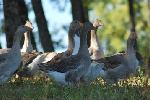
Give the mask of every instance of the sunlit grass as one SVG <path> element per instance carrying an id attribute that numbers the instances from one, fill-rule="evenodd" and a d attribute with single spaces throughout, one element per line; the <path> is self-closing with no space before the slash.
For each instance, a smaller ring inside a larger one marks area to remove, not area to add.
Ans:
<path id="1" fill-rule="evenodd" d="M 100 78 L 88 85 L 81 85 L 80 87 L 66 86 L 60 86 L 58 85 L 49 78 L 37 77 L 33 78 L 13 79 L 9 82 L 1 86 L 0 87 L 0 99 L 5 100 L 21 100 L 23 99 L 28 100 L 32 99 L 39 100 L 45 100 L 49 99 L 58 100 L 150 100 L 150 79 L 147 80 L 147 78 L 143 76 L 142 77 L 138 76 L 139 77 L 132 77 L 126 80 L 118 82 L 118 84 L 110 85 L 108 85 Z"/>

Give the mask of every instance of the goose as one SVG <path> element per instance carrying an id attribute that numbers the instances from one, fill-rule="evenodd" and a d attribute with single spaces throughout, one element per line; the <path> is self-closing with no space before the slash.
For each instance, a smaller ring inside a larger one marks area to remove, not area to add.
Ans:
<path id="1" fill-rule="evenodd" d="M 91 72 L 87 73 L 83 78 L 84 81 L 91 81 L 97 78 L 97 77 L 101 77 L 107 82 L 105 83 L 112 84 L 117 82 L 121 79 L 126 79 L 129 75 L 134 74 L 139 67 L 139 62 L 136 56 L 136 52 L 134 48 L 136 38 L 136 34 L 135 32 L 131 32 L 129 37 L 127 41 L 127 53 L 123 55 L 125 56 L 120 56 L 121 60 L 122 60 L 120 64 L 114 68 L 110 68 L 106 70 L 104 67 L 105 66 L 104 63 L 98 63 L 92 67 L 93 66 L 90 66 L 91 70 L 95 73 L 94 74 Z M 96 71 L 98 70 L 99 72 Z"/>
<path id="2" fill-rule="evenodd" d="M 21 50 L 21 54 L 23 55 L 25 51 L 27 53 L 32 52 L 33 49 L 30 38 L 30 34 L 27 32 L 25 32 L 24 35 L 25 38 L 23 46 Z M 9 48 L 5 48 L 7 49 L 0 49 L 0 54 L 7 53 L 12 49 Z M 26 22 L 25 26 L 32 27 L 33 29 L 32 24 L 30 21 L 26 21 Z"/>
<path id="3" fill-rule="evenodd" d="M 38 64 L 43 63 L 45 63 L 53 59 L 53 61 L 54 61 L 58 60 L 62 58 L 66 58 L 70 56 L 73 52 L 76 52 L 72 50 L 75 48 L 76 48 L 75 41 L 74 43 L 74 38 L 76 34 L 79 35 L 78 32 L 78 30 L 81 24 L 79 21 L 76 20 L 74 21 L 70 24 L 68 35 L 68 47 L 66 51 L 61 53 L 51 52 L 41 53 L 36 55 L 32 54 L 31 53 L 31 57 L 27 57 L 29 56 L 27 54 L 24 58 L 26 59 L 24 63 L 24 67 L 26 71 L 27 70 L 31 72 L 31 74 L 33 74 L 39 69 Z"/>
<path id="4" fill-rule="evenodd" d="M 96 79 L 96 78 L 101 77 L 106 81 L 106 83 L 112 84 L 117 82 L 121 79 L 126 79 L 130 74 L 134 74 L 135 72 L 141 64 L 139 64 L 143 62 L 142 59 L 137 56 L 138 55 L 136 51 L 134 49 L 134 43 L 136 39 L 136 33 L 131 33 L 128 39 L 127 44 L 127 53 L 121 53 L 116 56 L 112 56 L 112 58 L 114 58 L 114 62 L 116 62 L 115 60 L 119 60 L 117 64 L 116 64 L 114 68 L 111 68 L 111 67 L 108 69 L 105 68 L 105 63 L 92 61 L 86 74 L 84 75 L 83 75 L 80 81 L 81 81 L 85 83 L 89 83 Z M 64 77 L 64 75 L 61 75 L 66 73 L 60 73 L 56 71 L 49 71 L 48 75 L 53 77 L 58 83 L 62 77 L 63 79 Z M 111 60 L 107 62 L 113 62 L 113 60 Z M 65 83 L 64 79 L 63 81 L 60 81 L 64 83 Z M 107 58 L 108 60 L 110 59 L 108 58 Z M 140 58 L 141 60 L 139 60 Z M 110 66 L 112 66 L 111 64 Z M 45 68 L 44 70 L 46 70 Z M 106 59 L 105 60 L 106 62 Z M 59 76 L 56 76 L 57 75 Z"/>
<path id="5" fill-rule="evenodd" d="M 95 30 L 91 30 L 91 38 L 90 43 L 91 41 L 90 46 L 88 49 L 91 56 L 91 59 L 96 60 L 100 59 L 100 58 L 104 57 L 104 53 L 99 41 L 96 33 L 98 28 L 99 28 L 104 25 L 103 24 L 101 21 L 102 20 L 97 19 L 93 22 L 93 26 L 97 29 Z"/>
<path id="6" fill-rule="evenodd" d="M 30 34 L 27 32 L 25 32 L 24 35 L 24 42 L 23 46 L 21 50 L 21 52 L 27 52 L 28 53 L 33 52 L 33 48 L 31 42 Z M 26 21 L 25 27 L 26 25 L 30 26 L 28 25 L 32 26 L 32 23 L 30 21 Z"/>
<path id="7" fill-rule="evenodd" d="M 93 28 L 94 30 L 93 24 L 89 22 L 85 22 L 80 29 L 79 34 L 80 32 L 80 47 L 78 53 L 75 55 L 71 55 L 71 56 L 67 58 L 61 59 L 61 61 L 55 62 L 50 61 L 46 63 L 43 63 L 39 64 L 40 71 L 41 70 L 45 72 L 51 77 L 59 84 L 64 85 L 74 85 L 80 83 L 80 78 L 87 72 L 89 67 L 91 63 L 91 60 L 90 55 L 88 50 L 87 41 L 87 35 Z"/>
<path id="8" fill-rule="evenodd" d="M 135 43 L 137 36 L 135 32 L 131 32 L 131 33 L 127 41 L 127 52 L 123 59 L 122 63 L 117 67 L 112 69 L 108 69 L 104 75 L 103 78 L 107 83 L 116 83 L 118 80 L 126 78 L 131 74 L 136 72 L 136 71 L 139 66 L 139 62 L 136 56 L 136 52 L 134 48 Z"/>
<path id="9" fill-rule="evenodd" d="M 28 31 L 31 31 L 32 29 L 32 27 L 23 25 L 21 27 L 20 25 L 15 33 L 13 44 L 12 48 L 6 53 L 0 54 L 0 84 L 2 84 L 6 82 L 18 68 L 21 62 L 21 58 L 20 45 L 20 41 L 23 34 L 24 33 Z"/>

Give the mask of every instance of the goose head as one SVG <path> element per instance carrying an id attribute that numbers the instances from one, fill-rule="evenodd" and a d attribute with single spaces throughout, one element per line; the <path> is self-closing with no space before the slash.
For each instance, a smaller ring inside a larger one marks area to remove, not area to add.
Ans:
<path id="1" fill-rule="evenodd" d="M 74 56 L 76 54 L 79 48 L 78 44 L 76 42 L 80 40 L 78 40 L 79 38 L 79 33 L 80 25 L 81 23 L 79 21 L 75 20 L 70 23 L 70 24 L 68 36 L 68 48 L 66 52 L 65 51 L 66 55 L 68 55 L 72 54 L 73 51 Z"/>
<path id="2" fill-rule="evenodd" d="M 32 31 L 33 27 L 22 25 L 20 26 L 18 26 L 17 31 L 18 32 L 22 34 L 23 33 L 27 32 L 28 31 Z"/>
<path id="3" fill-rule="evenodd" d="M 96 28 L 98 28 L 104 25 L 101 20 L 97 19 L 93 22 L 93 26 Z"/>
<path id="4" fill-rule="evenodd" d="M 27 20 L 25 26 L 32 28 L 31 29 L 31 30 L 35 27 L 33 27 L 31 22 Z"/>
<path id="5" fill-rule="evenodd" d="M 26 21 L 26 24 L 24 25 L 18 26 L 17 31 L 19 31 L 21 33 L 25 33 L 27 31 L 32 31 L 33 29 L 32 23 L 30 21 Z"/>
<path id="6" fill-rule="evenodd" d="M 83 24 L 81 23 L 77 20 L 75 20 L 71 22 L 69 29 L 73 35 L 73 37 L 76 33 L 77 36 L 80 36 L 79 32 L 80 26 Z"/>
<path id="7" fill-rule="evenodd" d="M 83 26 L 82 24 L 81 27 L 82 27 L 84 31 L 87 31 L 83 33 L 90 33 L 91 30 L 95 30 L 96 29 L 91 22 L 85 22 Z"/>

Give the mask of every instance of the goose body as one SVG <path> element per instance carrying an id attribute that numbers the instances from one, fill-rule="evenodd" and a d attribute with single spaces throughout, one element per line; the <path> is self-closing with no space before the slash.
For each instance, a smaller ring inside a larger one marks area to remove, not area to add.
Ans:
<path id="1" fill-rule="evenodd" d="M 12 48 L 6 53 L 0 54 L 0 84 L 2 84 L 7 81 L 18 68 L 21 62 L 21 58 L 20 45 L 20 41 L 23 34 L 24 33 L 28 31 L 31 31 L 32 29 L 32 27 L 28 26 L 26 26 L 22 25 L 21 27 L 20 25 L 15 33 L 13 44 Z"/>
<path id="2" fill-rule="evenodd" d="M 43 63 L 39 64 L 40 70 L 44 71 L 45 72 L 57 82 L 61 84 L 61 83 L 65 83 L 62 85 L 71 84 L 75 84 L 79 82 L 80 80 L 88 70 L 91 63 L 90 54 L 89 56 L 88 47 L 86 42 L 87 36 L 87 32 L 88 34 L 89 30 L 93 29 L 93 25 L 90 23 L 88 22 L 84 24 L 80 30 L 80 47 L 78 53 L 75 55 L 71 55 L 70 57 L 61 59 L 60 61 L 55 62 L 49 61 L 51 62 Z M 62 76 L 60 77 L 58 79 L 58 76 Z"/>

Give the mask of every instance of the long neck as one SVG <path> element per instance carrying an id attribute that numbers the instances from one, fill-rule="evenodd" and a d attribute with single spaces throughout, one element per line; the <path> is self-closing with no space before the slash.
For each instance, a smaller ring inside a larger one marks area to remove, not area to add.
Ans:
<path id="1" fill-rule="evenodd" d="M 134 54 L 135 56 L 135 48 L 134 50 L 135 39 L 131 38 L 130 37 L 127 41 L 127 52 L 129 55 L 133 55 Z"/>
<path id="2" fill-rule="evenodd" d="M 97 30 L 91 30 L 91 46 L 97 48 L 99 48 L 100 44 L 97 36 L 96 33 Z"/>
<path id="3" fill-rule="evenodd" d="M 73 38 L 73 34 L 71 30 L 69 28 L 68 39 L 68 49 L 66 50 L 71 50 L 72 52 L 75 45 L 74 39 Z"/>
<path id="4" fill-rule="evenodd" d="M 30 34 L 27 32 L 25 32 L 24 34 L 24 38 L 25 37 L 23 46 L 21 50 L 23 52 L 32 52 L 33 48 L 31 42 Z"/>
<path id="5" fill-rule="evenodd" d="M 78 55 L 83 55 L 86 56 L 84 55 L 89 56 L 89 53 L 87 43 L 87 35 L 86 31 L 82 30 L 80 30 L 81 34 L 80 32 L 80 47 L 78 53 Z"/>
<path id="6" fill-rule="evenodd" d="M 23 35 L 18 32 L 20 31 L 16 31 L 15 34 L 13 41 L 13 45 L 11 51 L 16 52 L 20 51 L 20 41 L 22 36 Z"/>

